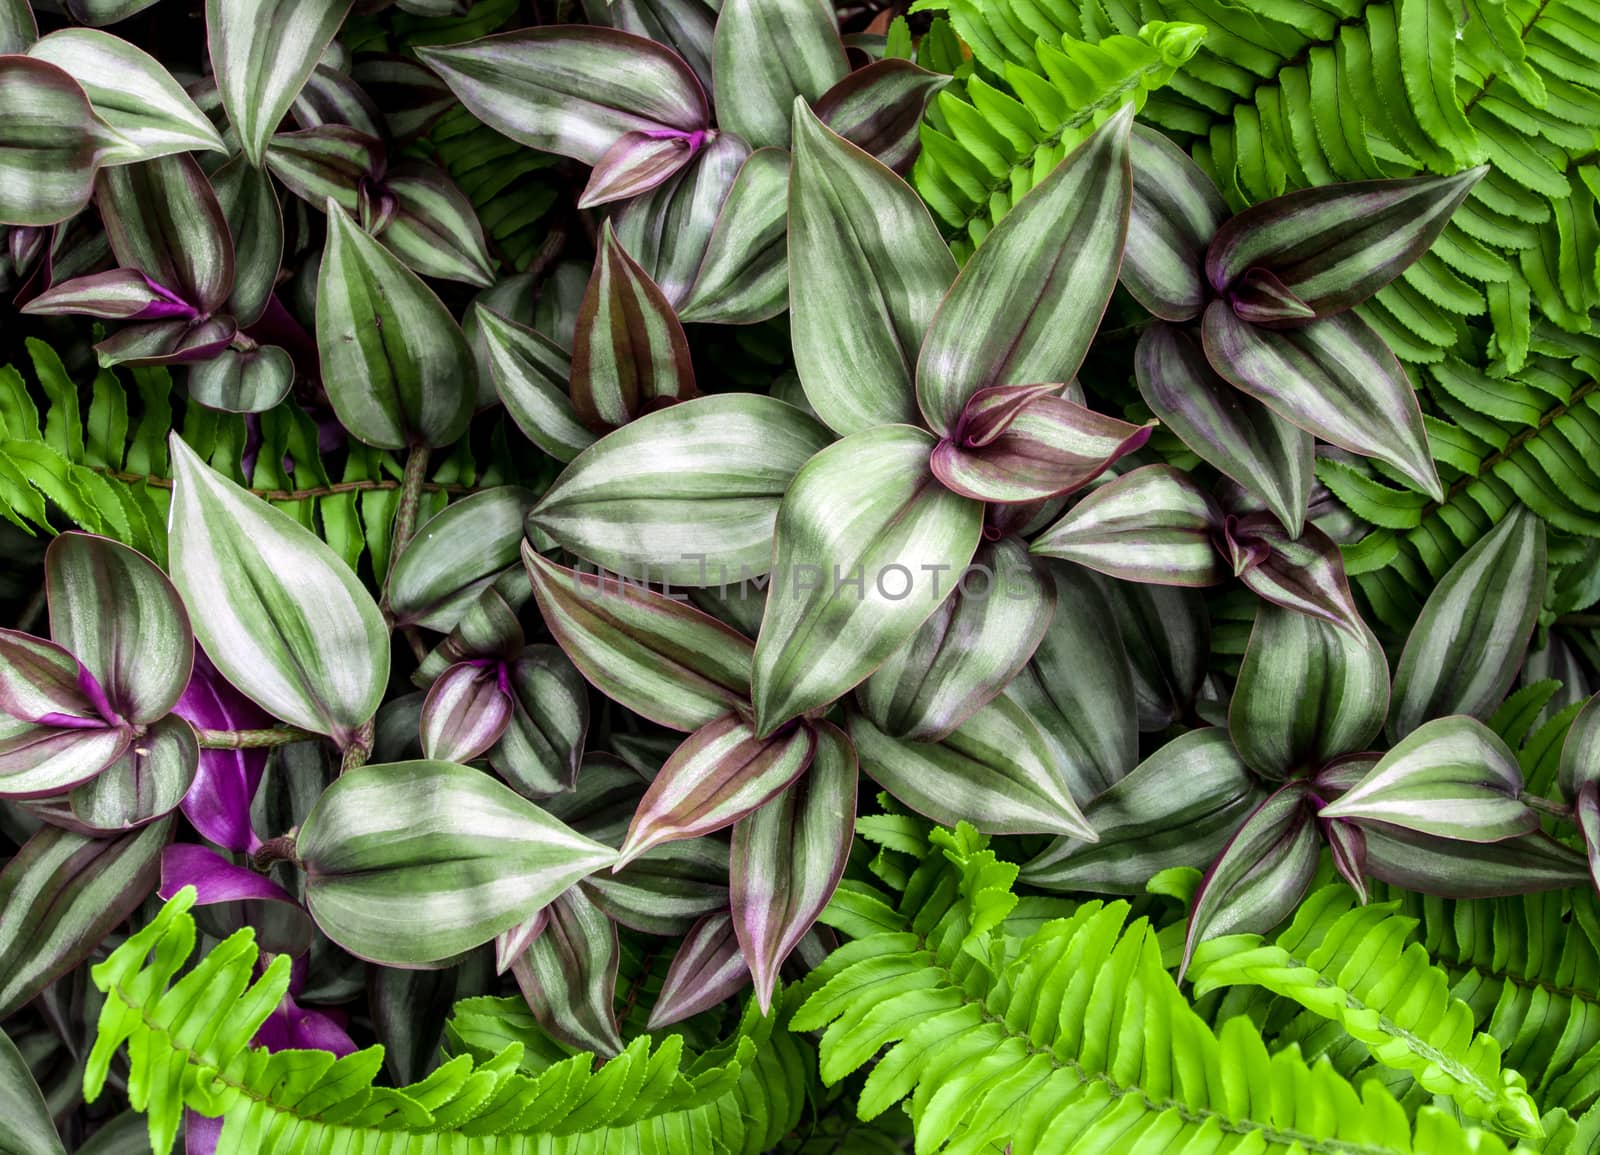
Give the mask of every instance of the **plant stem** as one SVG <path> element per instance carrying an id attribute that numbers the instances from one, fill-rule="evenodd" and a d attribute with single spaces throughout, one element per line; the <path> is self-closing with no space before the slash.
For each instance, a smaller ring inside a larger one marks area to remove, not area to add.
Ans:
<path id="1" fill-rule="evenodd" d="M 401 483 L 400 496 L 394 519 L 392 539 L 385 582 L 385 603 L 387 603 L 387 589 L 398 561 L 414 533 L 419 502 L 431 451 L 426 445 L 414 445 L 409 451 Z"/>
<path id="2" fill-rule="evenodd" d="M 1546 815 L 1572 821 L 1574 817 L 1571 808 L 1564 805 L 1531 793 L 1523 793 L 1520 797 L 1521 801 L 1531 809 Z"/>
<path id="3" fill-rule="evenodd" d="M 375 735 L 375 720 L 370 719 L 362 725 L 348 745 L 344 746 L 340 769 L 341 774 L 365 765 L 371 753 Z"/>
<path id="4" fill-rule="evenodd" d="M 273 866 L 281 862 L 288 862 L 299 865 L 296 849 L 297 830 L 292 829 L 287 833 L 267 840 L 251 855 L 251 864 L 257 872 L 265 873 Z"/>
<path id="5" fill-rule="evenodd" d="M 319 735 L 294 727 L 234 730 L 196 729 L 199 746 L 205 749 L 239 749 L 273 747 L 301 741 L 318 739 Z"/>

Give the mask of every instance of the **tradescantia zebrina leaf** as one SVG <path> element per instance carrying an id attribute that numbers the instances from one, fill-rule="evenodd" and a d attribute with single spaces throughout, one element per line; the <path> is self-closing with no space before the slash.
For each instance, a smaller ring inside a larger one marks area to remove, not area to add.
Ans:
<path id="1" fill-rule="evenodd" d="M 480 305 L 475 308 L 494 387 L 511 418 L 531 441 L 558 461 L 567 462 L 595 441 L 595 434 L 584 425 L 575 411 L 569 390 L 572 369 L 570 353 L 548 337 Z"/>
<path id="2" fill-rule="evenodd" d="M 97 114 L 122 137 L 108 158 L 109 163 L 123 164 L 191 150 L 226 152 L 223 142 L 215 127 L 157 60 L 128 42 L 94 28 L 68 28 L 49 34 L 28 48 L 28 55 L 61 68 L 80 84 Z"/>
<path id="3" fill-rule="evenodd" d="M 641 800 L 629 828 L 615 869 L 619 869 L 652 847 L 668 841 L 695 837 L 728 827 L 766 803 L 806 772 L 818 744 L 818 730 L 803 722 L 767 738 L 757 738 L 751 724 L 731 714 L 706 725 L 685 740 L 662 767 Z"/>
<path id="4" fill-rule="evenodd" d="M 795 363 L 808 400 L 821 418 L 840 435 L 879 425 L 916 422 L 915 368 L 918 349 L 940 302 L 956 276 L 956 264 L 923 203 L 910 186 L 862 150 L 835 135 L 798 99 L 794 107 L 794 157 L 789 185 L 789 294 Z M 817 0 L 794 0 L 810 8 Z"/>
<path id="5" fill-rule="evenodd" d="M 920 148 L 919 125 L 928 102 L 951 81 L 949 76 L 918 67 L 909 60 L 884 58 L 849 73 L 812 104 L 817 117 L 835 133 L 872 155 L 892 171 L 902 175 L 909 171 Z"/>
<path id="6" fill-rule="evenodd" d="M 401 449 L 414 445 L 441 446 L 456 440 L 466 430 L 476 392 L 475 363 L 460 328 L 433 292 L 400 260 L 364 232 L 330 199 L 326 205 L 328 228 L 317 283 L 316 334 L 323 379 L 339 421 L 355 437 L 378 448 Z"/>
<path id="7" fill-rule="evenodd" d="M 171 837 L 172 821 L 163 820 L 117 838 L 94 838 L 47 825 L 34 833 L 0 873 L 0 1017 L 9 1017 L 48 985 L 87 958 L 111 930 L 140 905 L 156 886 L 161 849 Z"/>
<path id="8" fill-rule="evenodd" d="M 283 228 L 282 211 L 272 178 L 264 170 L 253 167 L 241 154 L 210 174 L 213 190 L 225 216 L 234 246 L 235 276 L 227 307 L 241 325 L 251 325 L 264 314 L 275 287 L 283 250 Z"/>
<path id="9" fill-rule="evenodd" d="M 23 54 L 38 36 L 38 29 L 28 0 L 0 0 L 0 55 Z"/>
<path id="10" fill-rule="evenodd" d="M 570 1046 L 610 1057 L 624 1049 L 614 1003 L 620 957 L 616 926 L 592 901 L 582 886 L 573 886 L 548 905 L 546 923 L 511 967 L 530 1009 L 542 1027 L 553 1037 Z"/>
<path id="11" fill-rule="evenodd" d="M 511 713 L 506 729 L 488 756 L 492 766 L 524 795 L 535 798 L 574 788 L 590 719 L 587 687 L 581 674 L 558 647 L 547 645 L 528 646 L 506 669 L 506 690 L 510 699 Z"/>
<path id="12" fill-rule="evenodd" d="M 552 635 L 582 674 L 608 697 L 672 730 L 693 731 L 730 713 L 748 709 L 753 645 L 744 635 L 684 603 L 631 582 L 576 572 L 551 562 L 524 543 L 523 557 L 539 608 Z"/>
<path id="13" fill-rule="evenodd" d="M 1592 782 L 1600 782 L 1600 695 L 1592 696 L 1573 721 L 1564 741 L 1559 766 L 1559 780 L 1563 795 L 1570 800 L 1576 798 L 1581 787 Z"/>
<path id="14" fill-rule="evenodd" d="M 122 267 L 134 268 L 189 306 L 189 318 L 217 311 L 225 304 L 234 282 L 234 254 L 226 217 L 202 169 L 192 155 L 178 154 L 135 165 L 114 167 L 102 175 L 96 197 L 112 249 Z"/>
<path id="15" fill-rule="evenodd" d="M 58 1135 L 50 1110 L 27 1061 L 7 1033 L 0 1031 L 0 1146 L 19 1155 L 65 1155 L 65 1149 Z"/>
<path id="16" fill-rule="evenodd" d="M 1394 279 L 1433 245 L 1457 208 L 1490 167 L 1482 166 L 1453 175 L 1335 184 L 1298 190 L 1248 208 L 1221 225 L 1206 252 L 1205 269 L 1211 287 L 1224 296 L 1247 272 L 1262 270 L 1317 317 L 1327 317 L 1359 304 Z"/>
<path id="17" fill-rule="evenodd" d="M 1263 791 L 1220 727 L 1208 727 L 1189 732 L 1168 743 L 1082 808 L 1085 820 L 1099 835 L 1094 843 L 1070 836 L 1058 838 L 1020 869 L 1019 880 L 1049 890 L 1136 894 L 1144 892 L 1148 881 L 1159 871 L 1212 861 L 1263 798 Z"/>
<path id="18" fill-rule="evenodd" d="M 1391 740 L 1403 738 L 1429 719 L 1454 713 L 1486 718 L 1501 701 L 1514 680 L 1544 599 L 1546 558 L 1544 522 L 1524 506 L 1518 505 L 1461 557 L 1435 586 L 1413 628 L 1396 669 L 1388 730 Z"/>
<path id="19" fill-rule="evenodd" d="M 425 758 L 464 764 L 478 757 L 499 741 L 510 721 L 512 706 L 502 667 L 498 662 L 463 662 L 450 667 L 433 683 L 423 704 L 420 725 L 421 748 Z"/>
<path id="20" fill-rule="evenodd" d="M 1200 942 L 1231 933 L 1266 933 L 1292 912 L 1311 885 L 1320 857 L 1321 844 L 1315 820 L 1316 799 L 1310 784 L 1302 780 L 1287 784 L 1263 801 L 1245 820 L 1206 873 L 1193 900 L 1180 975 Z"/>
<path id="21" fill-rule="evenodd" d="M 855 817 L 858 774 L 856 753 L 845 733 L 823 721 L 817 725 L 815 754 L 808 772 L 776 797 L 742 820 L 733 829 L 730 874 L 731 908 L 741 952 L 754 978 L 757 1000 L 764 1013 L 770 1008 L 782 964 L 814 924 L 837 887 L 850 854 Z"/>
<path id="22" fill-rule="evenodd" d="M 519 564 L 524 515 L 536 500 L 533 493 L 516 486 L 500 486 L 470 496 L 450 505 L 421 526 L 394 566 L 387 585 L 389 605 L 398 627 L 419 626 L 441 632 L 451 631 L 480 593 L 505 571 Z"/>
<path id="23" fill-rule="evenodd" d="M 209 53 L 221 100 L 249 161 L 258 167 L 262 164 L 270 136 L 282 120 L 351 8 L 351 0 L 206 0 L 206 22 Z"/>
<path id="24" fill-rule="evenodd" d="M 755 147 L 790 147 L 791 113 L 798 102 L 813 103 L 850 71 L 832 7 L 817 0 L 728 0 L 720 8 L 713 39 L 713 75 L 718 121 L 723 129 L 737 134 Z"/>
<path id="25" fill-rule="evenodd" d="M 1294 329 L 1272 330 L 1240 320 L 1225 301 L 1212 301 L 1203 317 L 1203 345 L 1211 365 L 1234 385 L 1296 425 L 1339 447 L 1386 462 L 1439 502 L 1444 498 L 1413 389 L 1393 353 L 1369 324 L 1353 313 L 1341 313 Z"/>
<path id="26" fill-rule="evenodd" d="M 1313 437 L 1254 398 L 1232 387 L 1212 369 L 1199 345 L 1184 329 L 1156 322 L 1142 333 L 1135 351 L 1135 373 L 1141 396 L 1158 418 L 1183 440 L 1184 445 L 1263 502 L 1292 536 L 1298 536 L 1303 525 L 1313 476 Z"/>
<path id="27" fill-rule="evenodd" d="M 857 691 L 858 704 L 879 729 L 893 737 L 919 741 L 938 741 L 1006 687 L 1034 653 L 1049 626 L 1056 606 L 1056 584 L 1041 562 L 1030 558 L 1022 540 L 1010 536 L 996 543 L 981 543 L 966 573 L 948 575 L 957 587 L 913 637 L 873 673 Z"/>
<path id="28" fill-rule="evenodd" d="M 1136 124 L 1129 141 L 1133 188 L 1128 232 L 1119 275 L 1122 285 L 1150 312 L 1168 321 L 1183 321 L 1198 316 L 1211 296 L 1203 276 L 1206 249 L 1219 226 L 1228 218 L 1228 209 L 1214 183 L 1185 152 L 1158 131 Z"/>
<path id="29" fill-rule="evenodd" d="M 738 993 L 751 979 L 742 954 L 731 914 L 720 912 L 704 916 L 685 936 L 670 965 L 648 1019 L 647 1030 L 656 1031 L 706 1010 Z"/>
<path id="30" fill-rule="evenodd" d="M 205 407 L 236 413 L 258 413 L 273 408 L 283 400 L 293 383 L 294 367 L 291 355 L 277 346 L 258 346 L 250 351 L 226 347 L 210 359 L 191 365 L 188 377 L 188 391 L 191 398 Z"/>
<path id="31" fill-rule="evenodd" d="M 650 409 L 696 396 L 692 361 L 683 329 L 666 297 L 617 240 L 609 220 L 602 227 L 593 273 L 583 300 L 572 355 L 570 391 L 574 410 L 580 421 L 597 435 L 625 425 Z"/>
<path id="32" fill-rule="evenodd" d="M 621 925 L 643 933 L 676 936 L 686 934 L 698 919 L 728 907 L 729 853 L 727 842 L 715 836 L 661 843 L 616 873 L 605 872 L 583 882 L 596 904 Z M 635 777 L 636 786 L 643 782 Z"/>
<path id="33" fill-rule="evenodd" d="M 1539 830 L 1538 815 L 1519 800 L 1524 782 L 1516 756 L 1502 740 L 1478 720 L 1459 715 L 1436 719 L 1411 732 L 1380 759 L 1364 777 L 1319 812 L 1322 817 L 1375 821 L 1425 834 L 1471 842 L 1493 842 Z"/>
<path id="34" fill-rule="evenodd" d="M 1211 586 L 1225 579 L 1226 569 L 1211 539 L 1222 523 L 1222 515 L 1214 500 L 1182 472 L 1164 464 L 1138 468 L 1090 492 L 1031 544 L 1032 553 L 1082 565 L 1120 580 L 1178 586 Z"/>
<path id="35" fill-rule="evenodd" d="M 827 430 L 808 414 L 777 399 L 759 394 L 725 394 L 690 400 L 644 416 L 611 433 L 578 455 L 530 513 L 528 525 L 545 533 L 569 551 L 615 574 L 685 586 L 725 586 L 763 576 L 772 566 L 772 536 L 781 501 L 800 469 L 831 442 Z"/>
<path id="36" fill-rule="evenodd" d="M 1004 694 L 990 701 L 939 743 L 913 743 L 890 738 L 855 710 L 849 715 L 849 732 L 865 772 L 905 805 L 944 825 L 967 820 L 984 834 L 1036 833 L 1063 834 L 1091 841 L 1097 836 L 1084 819 L 1038 726 L 1020 706 Z"/>
<path id="37" fill-rule="evenodd" d="M 0 106 L 8 110 L 0 126 L 0 223 L 43 227 L 76 215 L 90 200 L 98 170 L 121 144 L 120 136 L 95 113 L 86 95 L 69 75 L 53 64 L 19 55 L 0 56 Z"/>
<path id="38" fill-rule="evenodd" d="M 528 917 L 582 878 L 615 862 L 616 852 L 581 835 L 483 772 L 444 762 L 416 761 L 363 767 L 343 774 L 323 793 L 299 830 L 295 851 L 306 873 L 305 900 L 312 915 L 328 937 L 357 956 L 395 966 L 420 966 L 448 958 L 486 942 Z"/>
<path id="39" fill-rule="evenodd" d="M 1126 648 L 1132 678 L 1140 732 L 1162 731 L 1191 707 L 1206 675 L 1206 656 L 1209 651 L 1209 620 L 1205 603 L 1196 590 L 1147 584 L 1111 581 L 1102 583 Z"/>
<path id="40" fill-rule="evenodd" d="M 625 134 L 637 132 L 690 138 L 709 128 L 709 109 L 698 79 L 677 55 L 661 44 L 632 34 L 602 27 L 554 26 L 500 34 L 462 44 L 420 48 L 417 55 L 447 83 L 460 101 L 480 120 L 522 144 L 597 165 Z M 661 181 L 672 175 L 669 169 L 657 171 Z"/>
<path id="41" fill-rule="evenodd" d="M 70 819 L 63 824 L 95 833 L 119 833 L 150 823 L 176 809 L 195 781 L 200 755 L 194 732 L 185 720 L 169 714 L 148 727 L 122 755 L 89 781 L 74 788 L 69 797 Z"/>
<path id="42" fill-rule="evenodd" d="M 687 289 L 678 315 L 685 322 L 744 324 L 765 320 L 782 312 L 788 299 L 787 228 L 787 204 L 791 159 L 787 150 L 769 148 L 755 151 L 743 162 L 721 206 L 691 286 Z"/>
<path id="43" fill-rule="evenodd" d="M 1389 676 L 1386 658 L 1376 638 L 1364 627 L 1359 634 L 1300 612 L 1265 603 L 1258 608 L 1229 710 L 1229 730 L 1237 750 L 1254 771 L 1279 780 L 1303 772 L 1313 772 L 1336 757 L 1364 750 L 1381 729 L 1388 708 Z"/>
<path id="44" fill-rule="evenodd" d="M 1133 106 L 1125 104 L 1007 214 L 964 268 L 934 318 L 919 354 L 916 384 L 920 409 L 934 432 L 948 437 L 968 400 L 985 387 L 1071 380 L 1079 368 L 1114 287 L 1127 227 L 1132 182 L 1127 151 Z"/>
<path id="45" fill-rule="evenodd" d="M 348 745 L 379 707 L 389 679 L 389 631 L 376 604 L 358 577 L 330 547 L 284 512 L 251 495 L 208 467 L 175 433 L 169 440 L 175 479 L 169 530 L 173 583 L 192 612 L 195 636 L 227 679 L 275 716 Z"/>
<path id="46" fill-rule="evenodd" d="M 774 577 L 755 651 L 752 688 L 757 734 L 766 735 L 802 713 L 826 705 L 854 687 L 907 641 L 948 595 L 952 583 L 934 577 L 959 574 L 971 560 L 981 533 L 982 504 L 953 494 L 935 481 L 927 462 L 934 440 L 921 430 L 895 424 L 853 434 L 816 454 L 796 475 L 779 507 L 773 556 Z"/>

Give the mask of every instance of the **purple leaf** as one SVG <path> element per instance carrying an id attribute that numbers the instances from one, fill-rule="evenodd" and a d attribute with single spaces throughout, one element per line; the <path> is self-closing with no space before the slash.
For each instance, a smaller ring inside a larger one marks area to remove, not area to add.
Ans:
<path id="1" fill-rule="evenodd" d="M 1327 317 L 1357 305 L 1398 276 L 1434 243 L 1453 213 L 1489 168 L 1483 166 L 1450 176 L 1342 183 L 1304 189 L 1251 206 L 1223 224 L 1212 240 L 1206 256 L 1206 273 L 1212 287 L 1220 293 L 1229 290 L 1252 269 L 1263 269 L 1316 317 Z"/>
<path id="2" fill-rule="evenodd" d="M 1241 321 L 1226 302 L 1214 301 L 1204 313 L 1203 332 L 1205 352 L 1213 367 L 1236 386 L 1308 432 L 1342 448 L 1387 462 L 1436 501 L 1444 501 L 1444 492 L 1432 460 L 1418 402 L 1400 364 L 1379 335 L 1360 317 L 1349 312 L 1290 330 L 1269 330 Z"/>
<path id="3" fill-rule="evenodd" d="M 197 311 L 176 293 L 156 283 L 136 269 L 123 268 L 71 279 L 58 284 L 35 297 L 20 308 L 23 313 L 39 315 L 78 315 L 117 320 L 158 320 L 172 318 L 193 319 Z"/>
<path id="4" fill-rule="evenodd" d="M 209 359 L 226 347 L 235 337 L 237 327 L 232 317 L 218 316 L 194 321 L 179 319 L 131 324 L 94 346 L 101 366 L 127 365 L 133 367 L 187 363 Z"/>
<path id="5" fill-rule="evenodd" d="M 815 754 L 808 772 L 771 801 L 741 820 L 734 828 L 730 872 L 730 902 L 739 945 L 754 979 L 758 1003 L 764 1014 L 770 1009 L 781 965 L 816 921 L 837 888 L 850 852 L 855 819 L 858 772 L 855 750 L 844 733 L 828 722 L 816 724 Z"/>
<path id="6" fill-rule="evenodd" d="M 1158 131 L 1136 123 L 1129 140 L 1133 187 L 1128 234 L 1119 275 L 1123 286 L 1150 312 L 1169 321 L 1187 320 L 1200 314 L 1211 294 L 1203 276 L 1205 250 L 1220 225 L 1228 218 L 1228 209 L 1214 183 L 1186 153 Z"/>
<path id="7" fill-rule="evenodd" d="M 1222 379 L 1207 361 L 1198 343 L 1184 330 L 1158 322 L 1142 332 L 1135 353 L 1135 371 L 1141 395 L 1158 418 L 1175 432 L 1190 450 L 1262 501 L 1292 534 L 1297 536 L 1304 522 L 1313 475 L 1313 439 L 1309 434 Z"/>
<path id="8" fill-rule="evenodd" d="M 689 1018 L 733 997 L 749 983 L 751 976 L 740 947 L 732 915 L 725 912 L 704 916 L 685 936 L 673 958 L 647 1022 L 647 1030 L 654 1032 Z"/>
<path id="9" fill-rule="evenodd" d="M 551 907 L 545 905 L 520 923 L 497 935 L 494 941 L 496 974 L 505 974 L 523 955 L 549 924 Z"/>
<path id="10" fill-rule="evenodd" d="M 535 1018 L 552 1037 L 574 1047 L 611 1057 L 623 1049 L 614 1003 L 620 955 L 615 924 L 593 904 L 581 887 L 573 886 L 550 903 L 548 924 L 513 964 L 512 971 Z"/>
<path id="11" fill-rule="evenodd" d="M 201 749 L 197 776 L 182 804 L 183 813 L 205 838 L 230 850 L 245 853 L 253 852 L 261 845 L 250 824 L 250 807 L 267 763 L 269 751 L 263 748 L 245 749 Z M 173 711 L 199 729 L 242 730 L 269 727 L 274 719 L 225 680 L 202 650 L 196 649 L 194 673 Z"/>
<path id="12" fill-rule="evenodd" d="M 1259 267 L 1253 267 L 1247 271 L 1227 289 L 1227 297 L 1237 318 L 1248 323 L 1270 327 L 1295 327 L 1315 318 L 1317 314 L 1311 307 L 1301 300 L 1270 271 Z"/>
<path id="13" fill-rule="evenodd" d="M 667 129 L 653 129 L 625 133 L 596 161 L 589 180 L 578 200 L 578 208 L 589 208 L 637 196 L 659 185 L 681 169 L 695 156 L 707 137 L 705 130 L 689 132 Z"/>
<path id="14" fill-rule="evenodd" d="M 293 1050 L 316 1050 L 327 1051 L 341 1058 L 358 1050 L 344 1026 L 344 1013 L 335 1011 L 325 1012 L 299 1006 L 290 995 L 286 995 L 263 1023 L 252 1040 L 253 1045 L 266 1047 L 270 1051 Z"/>
<path id="15" fill-rule="evenodd" d="M 203 905 L 254 900 L 277 902 L 299 906 L 294 897 L 269 877 L 243 866 L 235 865 L 210 848 L 190 843 L 173 843 L 162 850 L 158 898 L 169 899 L 185 886 L 193 886 L 197 892 L 196 905 Z"/>
<path id="16" fill-rule="evenodd" d="M 1026 502 L 1073 492 L 1088 484 L 1121 457 L 1140 448 L 1149 439 L 1150 427 L 1130 425 L 1050 393 L 1029 395 L 1031 387 L 1004 386 L 980 391 L 969 401 L 949 438 L 940 442 L 931 456 L 932 471 L 946 487 L 966 497 L 987 501 Z M 993 393 L 1005 394 L 1011 403 L 999 408 L 991 405 Z"/>
<path id="17" fill-rule="evenodd" d="M 817 746 L 817 731 L 809 724 L 790 725 L 767 739 L 756 738 L 752 725 L 731 714 L 706 725 L 684 740 L 659 772 L 639 804 L 614 869 L 618 870 L 650 848 L 670 840 L 691 838 L 725 828 L 768 802 L 808 769 Z"/>
<path id="18" fill-rule="evenodd" d="M 1287 609 L 1320 618 L 1358 635 L 1367 631 L 1348 585 L 1339 545 L 1313 524 L 1305 526 L 1297 539 L 1290 537 L 1273 514 L 1256 513 L 1224 519 L 1220 543 L 1242 582 L 1261 597 Z"/>
<path id="19" fill-rule="evenodd" d="M 95 729 L 116 725 L 121 721 L 94 675 L 75 657 L 59 644 L 17 631 L 0 629 L 0 711 L 20 721 L 73 729 Z"/>
<path id="20" fill-rule="evenodd" d="M 906 59 L 880 59 L 852 72 L 829 88 L 812 106 L 817 117 L 834 132 L 870 154 L 892 170 L 902 175 L 908 173 L 920 149 L 919 128 L 927 105 L 950 80 L 949 76 L 920 68 Z"/>
<path id="21" fill-rule="evenodd" d="M 1224 581 L 1226 572 L 1211 539 L 1223 518 L 1214 500 L 1183 473 L 1167 465 L 1142 466 L 1092 491 L 1032 543 L 1032 553 L 1070 561 L 1124 581 L 1180 586 L 1209 586 Z"/>
<path id="22" fill-rule="evenodd" d="M 1354 823 L 1342 820 L 1319 819 L 1319 829 L 1328 845 L 1333 865 L 1343 879 L 1356 893 L 1360 902 L 1365 905 L 1369 899 L 1366 877 L 1366 837 L 1362 828 Z"/>
<path id="23" fill-rule="evenodd" d="M 464 764 L 489 750 L 506 730 L 512 715 L 512 696 L 506 668 L 500 661 L 481 659 L 454 664 L 434 682 L 423 705 L 420 726 L 423 757 Z"/>
<path id="24" fill-rule="evenodd" d="M 234 281 L 234 251 L 226 217 L 204 172 L 191 155 L 185 153 L 108 169 L 99 181 L 96 196 L 109 241 L 120 265 L 139 270 L 157 284 L 166 286 L 205 316 L 225 305 Z"/>

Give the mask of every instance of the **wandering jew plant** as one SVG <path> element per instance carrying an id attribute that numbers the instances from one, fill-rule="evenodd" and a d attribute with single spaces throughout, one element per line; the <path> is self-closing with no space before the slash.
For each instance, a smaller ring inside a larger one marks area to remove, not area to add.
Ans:
<path id="1" fill-rule="evenodd" d="M 1600 1139 L 1600 344 L 1596 344 L 1600 10 L 1591 1 L 1193 6 L 983 0 L 835 7 L 821 0 L 624 0 L 575 6 L 501 0 L 0 0 L 0 496 L 0 1055 L 0 1151 L 405 1153 L 1189 1152 L 1594 1155 Z"/>

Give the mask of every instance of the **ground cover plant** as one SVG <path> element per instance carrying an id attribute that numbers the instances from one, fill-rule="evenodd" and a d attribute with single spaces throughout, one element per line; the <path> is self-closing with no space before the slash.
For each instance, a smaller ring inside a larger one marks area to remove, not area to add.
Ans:
<path id="1" fill-rule="evenodd" d="M 1174 1153 L 1600 1153 L 1600 217 L 1600 7 L 1588 0 L 1025 0 L 828 4 L 820 0 L 63 0 L 0 0 L 0 613 L 0 1151 L 122 1153 Z"/>

